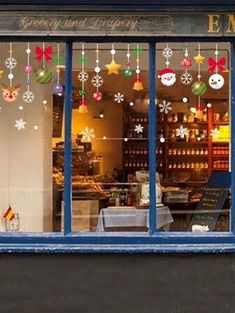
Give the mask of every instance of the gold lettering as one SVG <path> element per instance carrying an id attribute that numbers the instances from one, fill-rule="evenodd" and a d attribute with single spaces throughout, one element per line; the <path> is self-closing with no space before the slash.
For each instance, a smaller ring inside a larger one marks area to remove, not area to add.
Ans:
<path id="1" fill-rule="evenodd" d="M 228 26 L 226 32 L 228 33 L 235 32 L 235 16 L 233 15 L 228 15 Z M 232 26 L 232 30 L 231 28 Z"/>
<path id="2" fill-rule="evenodd" d="M 219 20 L 220 16 L 219 15 L 209 14 L 208 15 L 209 20 L 208 23 L 208 32 L 211 33 L 218 33 L 219 31 Z"/>

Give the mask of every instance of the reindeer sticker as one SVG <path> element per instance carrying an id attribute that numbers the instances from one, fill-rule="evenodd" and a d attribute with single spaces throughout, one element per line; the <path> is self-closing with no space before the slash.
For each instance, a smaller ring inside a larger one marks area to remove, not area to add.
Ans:
<path id="1" fill-rule="evenodd" d="M 11 86 L 7 86 L 3 84 L 1 84 L 2 89 L 3 93 L 3 99 L 8 102 L 14 102 L 17 98 L 19 94 L 20 89 L 20 85 L 14 86 L 16 87 Z"/>

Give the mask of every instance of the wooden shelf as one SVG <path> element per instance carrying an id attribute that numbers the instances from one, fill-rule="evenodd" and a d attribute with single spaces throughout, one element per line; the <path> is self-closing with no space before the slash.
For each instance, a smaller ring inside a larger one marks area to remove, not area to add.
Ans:
<path id="1" fill-rule="evenodd" d="M 222 154 L 220 155 L 212 155 L 213 158 L 229 158 L 229 155 Z"/>
<path id="2" fill-rule="evenodd" d="M 229 125 L 229 122 L 212 122 L 213 125 Z"/>

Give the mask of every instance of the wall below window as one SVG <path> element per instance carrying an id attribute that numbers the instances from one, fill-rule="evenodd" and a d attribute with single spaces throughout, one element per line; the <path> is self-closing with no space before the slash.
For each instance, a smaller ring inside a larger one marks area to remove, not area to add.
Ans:
<path id="1" fill-rule="evenodd" d="M 1 255 L 0 261 L 1 293 L 1 313 L 8 312 L 30 312 L 39 313 L 44 312 L 71 313 L 75 312 L 94 313 L 152 313 L 156 312 L 163 313 L 212 313 L 234 313 L 235 301 L 234 295 L 235 275 L 235 255 L 225 255 L 19 255 Z"/>

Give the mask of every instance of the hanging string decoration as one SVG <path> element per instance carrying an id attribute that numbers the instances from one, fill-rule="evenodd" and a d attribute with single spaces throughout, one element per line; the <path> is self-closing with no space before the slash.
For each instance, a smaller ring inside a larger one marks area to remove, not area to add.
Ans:
<path id="1" fill-rule="evenodd" d="M 26 122 L 21 118 L 19 120 L 15 120 L 15 126 L 18 130 L 19 131 L 23 129 L 25 129 Z"/>
<path id="2" fill-rule="evenodd" d="M 132 70 L 130 68 L 130 58 L 131 54 L 130 53 L 130 48 L 128 43 L 127 48 L 127 55 L 126 53 L 127 59 L 127 63 L 126 65 L 127 67 L 124 73 L 126 77 L 130 77 L 132 74 Z"/>
<path id="3" fill-rule="evenodd" d="M 39 62 L 42 62 L 42 67 L 35 71 L 35 79 L 38 83 L 42 84 L 46 84 L 49 83 L 52 79 L 52 74 L 50 70 L 45 65 L 46 62 L 50 62 L 52 60 L 52 56 L 53 50 L 51 46 L 45 48 L 45 43 L 43 43 L 43 49 L 37 46 L 35 49 L 36 60 Z"/>
<path id="4" fill-rule="evenodd" d="M 57 78 L 56 85 L 54 87 L 54 93 L 58 94 L 62 94 L 63 90 L 63 86 L 60 83 L 60 65 L 62 65 L 61 63 L 62 59 L 60 57 L 60 45 L 58 42 L 57 47 L 57 59 L 56 57 L 57 63 L 57 70 L 56 68 Z"/>
<path id="5" fill-rule="evenodd" d="M 26 51 L 27 59 L 27 64 L 24 69 L 25 72 L 27 77 L 26 81 L 27 89 L 23 94 L 23 96 L 22 97 L 24 102 L 29 103 L 33 102 L 35 98 L 34 92 L 30 91 L 30 82 L 31 84 L 30 78 L 30 74 L 32 71 L 32 66 L 30 64 L 30 54 L 31 52 L 30 45 L 28 42 Z"/>
<path id="6" fill-rule="evenodd" d="M 118 102 L 119 103 L 123 102 L 124 100 L 124 95 L 119 92 L 118 93 L 114 95 L 114 101 Z"/>
<path id="7" fill-rule="evenodd" d="M 202 95 L 204 95 L 207 90 L 207 85 L 202 81 L 201 80 L 201 65 L 203 62 L 205 57 L 203 57 L 200 53 L 200 44 L 198 44 L 198 54 L 195 58 L 194 56 L 195 61 L 198 66 L 198 73 L 197 78 L 199 79 L 195 82 L 193 84 L 191 88 L 192 94 L 198 97 L 198 103 L 196 112 L 195 116 L 199 119 L 200 119 L 203 117 L 203 113 L 201 109 L 201 104 L 200 100 Z"/>
<path id="8" fill-rule="evenodd" d="M 94 129 L 91 129 L 87 127 L 84 127 L 86 128 L 82 131 L 81 131 L 80 135 L 81 133 L 82 137 L 81 141 L 84 142 L 91 142 L 91 140 L 95 138 L 95 136 Z"/>
<path id="9" fill-rule="evenodd" d="M 136 125 L 135 126 L 134 131 L 138 134 L 143 133 L 144 127 L 140 124 Z"/>
<path id="10" fill-rule="evenodd" d="M 184 47 L 185 47 L 185 51 L 183 61 L 182 59 L 181 64 L 185 70 L 185 72 L 181 75 L 180 80 L 183 85 L 189 85 L 191 84 L 193 79 L 192 75 L 188 72 L 188 70 L 192 65 L 192 60 L 189 58 L 187 57 L 189 56 L 188 49 L 188 44 L 186 43 Z"/>
<path id="11" fill-rule="evenodd" d="M 142 52 L 142 48 L 141 48 L 138 43 L 136 47 L 134 50 L 136 54 L 136 77 L 135 82 L 133 88 L 133 90 L 140 91 L 144 89 L 143 86 L 143 85 L 140 78 L 140 56 Z"/>
<path id="12" fill-rule="evenodd" d="M 80 91 L 79 89 L 79 93 L 81 97 L 80 103 L 78 111 L 80 113 L 88 113 L 87 105 L 87 101 L 85 97 L 86 92 L 85 87 L 85 83 L 88 79 L 89 76 L 85 70 L 85 63 L 87 62 L 87 58 L 85 54 L 84 44 L 82 44 L 82 49 L 80 58 L 78 60 L 81 66 L 81 71 L 78 75 L 78 78 L 82 84 L 82 87 Z"/>
<path id="13" fill-rule="evenodd" d="M 13 56 L 12 42 L 11 44 L 10 42 L 9 56 L 5 61 L 5 65 L 8 70 L 9 68 L 8 80 L 9 78 L 9 85 L 7 86 L 3 84 L 1 84 L 3 94 L 3 99 L 8 102 L 14 102 L 18 97 L 20 89 L 20 85 L 13 86 L 13 81 L 14 77 L 13 70 L 17 65 L 17 61 Z"/>
<path id="14" fill-rule="evenodd" d="M 100 70 L 99 63 L 99 47 L 97 43 L 96 50 L 96 65 L 94 70 L 96 74 L 93 77 L 91 81 L 93 86 L 96 87 L 96 92 L 93 93 L 93 99 L 97 101 L 100 101 L 102 98 L 102 94 L 99 90 L 99 87 L 101 87 L 103 83 L 103 78 L 99 75 L 101 68 Z"/>
<path id="15" fill-rule="evenodd" d="M 215 74 L 212 74 L 209 78 L 209 82 L 208 80 L 209 86 L 213 89 L 218 90 L 222 88 L 224 85 L 224 77 L 220 74 L 218 74 L 218 70 L 219 72 L 223 72 L 225 69 L 224 67 L 226 63 L 226 61 L 225 57 L 221 57 L 218 61 L 218 56 L 219 52 L 218 50 L 218 46 L 216 43 L 215 55 L 215 59 L 211 57 L 208 58 L 209 69 L 208 69 L 210 73 L 214 73 L 215 71 Z"/>
<path id="16" fill-rule="evenodd" d="M 166 86 L 168 87 L 174 85 L 176 81 L 176 74 L 174 70 L 170 68 L 169 69 L 170 61 L 169 63 L 169 58 L 171 58 L 173 54 L 173 52 L 171 48 L 170 49 L 167 43 L 167 47 L 163 49 L 163 53 L 162 51 L 163 57 L 167 58 L 166 59 L 166 68 L 162 69 L 157 77 L 161 79 L 161 83 Z"/>
<path id="17" fill-rule="evenodd" d="M 110 64 L 107 64 L 105 65 L 108 70 L 108 75 L 114 74 L 118 75 L 120 73 L 118 72 L 121 66 L 121 65 L 116 63 L 115 61 L 115 57 L 116 51 L 114 47 L 114 44 L 112 44 L 112 48 L 110 52 L 112 56 L 112 60 Z"/>
<path id="18" fill-rule="evenodd" d="M 172 109 L 171 102 L 169 102 L 165 100 L 163 100 L 162 103 L 159 103 L 160 112 L 162 113 L 165 112 L 163 113 L 168 114 L 170 110 L 171 111 Z"/>

